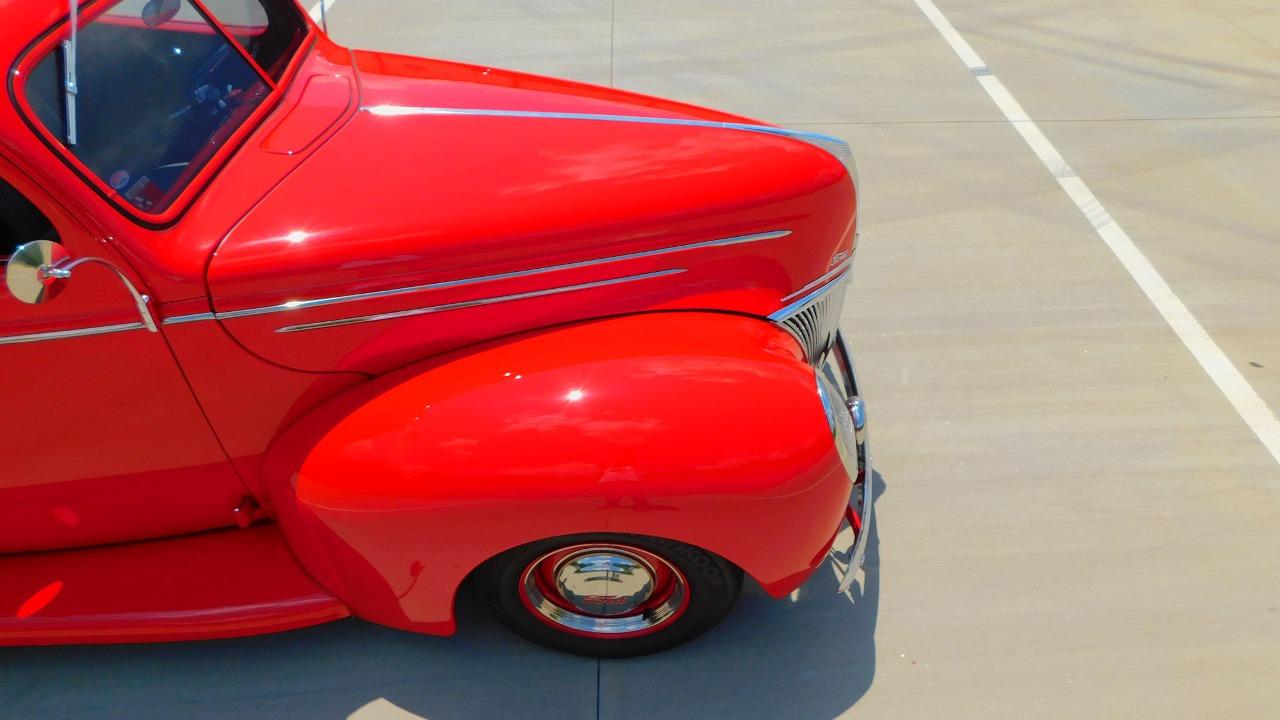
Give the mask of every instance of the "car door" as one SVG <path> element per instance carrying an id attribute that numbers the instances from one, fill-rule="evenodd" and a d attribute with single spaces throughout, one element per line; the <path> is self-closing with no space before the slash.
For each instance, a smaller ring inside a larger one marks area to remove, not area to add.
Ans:
<path id="1" fill-rule="evenodd" d="M 232 524 L 233 510 L 246 493 L 203 415 L 162 333 L 149 331 L 140 321 L 140 312 L 122 279 L 106 265 L 91 263 L 75 267 L 72 277 L 58 281 L 59 294 L 35 305 L 20 300 L 0 285 L 0 441 L 0 553 L 101 544 L 178 534 Z M 74 260 L 93 256 L 110 262 L 136 283 L 137 279 L 123 261 L 26 178 L 0 158 L 0 262 L 6 263 L 17 247 L 36 239 L 56 240 Z"/>

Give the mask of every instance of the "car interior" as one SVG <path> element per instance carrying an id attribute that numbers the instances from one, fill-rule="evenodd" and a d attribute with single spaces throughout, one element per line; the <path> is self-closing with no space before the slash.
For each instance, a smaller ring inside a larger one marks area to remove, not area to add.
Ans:
<path id="1" fill-rule="evenodd" d="M 76 64 L 77 81 L 76 144 L 70 149 L 81 162 L 135 207 L 148 212 L 162 212 L 187 183 L 221 136 L 265 96 L 266 86 L 242 56 L 197 13 L 189 20 L 175 20 L 153 27 L 131 15 L 114 14 L 114 9 L 81 27 Z M 67 136 L 65 97 L 61 82 L 67 55 L 54 50 L 35 66 L 27 83 L 27 98 L 40 121 L 59 139 Z"/>
<path id="2" fill-rule="evenodd" d="M 0 178 L 0 262 L 7 260 L 19 246 L 37 239 L 58 239 L 49 219 L 25 197 L 10 184 Z"/>

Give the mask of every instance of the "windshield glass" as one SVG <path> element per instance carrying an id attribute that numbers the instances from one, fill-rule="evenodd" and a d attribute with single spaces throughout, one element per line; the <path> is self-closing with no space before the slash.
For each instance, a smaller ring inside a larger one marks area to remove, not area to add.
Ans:
<path id="1" fill-rule="evenodd" d="M 215 0 L 204 4 L 217 18 L 232 24 L 227 30 L 259 67 L 255 67 L 189 0 L 123 0 L 80 27 L 76 56 L 75 143 L 68 150 L 132 206 L 154 215 L 167 209 L 200 169 L 265 98 L 307 29 L 293 4 L 259 0 Z M 66 138 L 66 95 L 63 85 L 65 53 L 51 52 L 37 64 L 26 84 L 27 99 L 41 122 L 58 138 Z"/>
<path id="2" fill-rule="evenodd" d="M 268 75 L 275 79 L 279 79 L 297 47 L 305 37 L 306 27 L 293 0 L 204 0 L 203 5 Z"/>

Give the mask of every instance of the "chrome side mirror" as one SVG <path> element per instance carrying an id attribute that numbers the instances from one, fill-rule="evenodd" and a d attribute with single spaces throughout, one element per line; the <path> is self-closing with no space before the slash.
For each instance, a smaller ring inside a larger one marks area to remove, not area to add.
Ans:
<path id="1" fill-rule="evenodd" d="M 6 284 L 11 294 L 20 301 L 30 304 L 40 304 L 51 300 L 61 293 L 75 268 L 88 263 L 99 264 L 114 272 L 132 296 L 144 327 L 151 332 L 159 332 L 149 306 L 150 298 L 140 292 L 127 276 L 113 264 L 100 258 L 88 257 L 72 261 L 66 249 L 58 243 L 48 240 L 38 240 L 23 245 L 17 249 L 8 262 L 5 273 Z"/>
<path id="2" fill-rule="evenodd" d="M 30 304 L 38 304 L 49 301 L 58 295 L 64 286 L 57 277 L 47 274 L 44 269 L 60 265 L 68 259 L 69 255 L 63 246 L 50 240 L 38 240 L 21 246 L 17 249 L 8 262 L 6 270 L 6 284 L 11 294 L 20 301 Z"/>

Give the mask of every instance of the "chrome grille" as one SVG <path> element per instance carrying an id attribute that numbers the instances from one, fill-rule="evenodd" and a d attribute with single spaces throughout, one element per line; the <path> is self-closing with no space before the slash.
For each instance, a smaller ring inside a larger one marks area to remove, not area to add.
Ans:
<path id="1" fill-rule="evenodd" d="M 799 341 L 810 363 L 817 365 L 835 341 L 845 293 L 850 275 L 847 270 L 833 280 L 770 316 L 771 320 L 781 325 Z"/>

